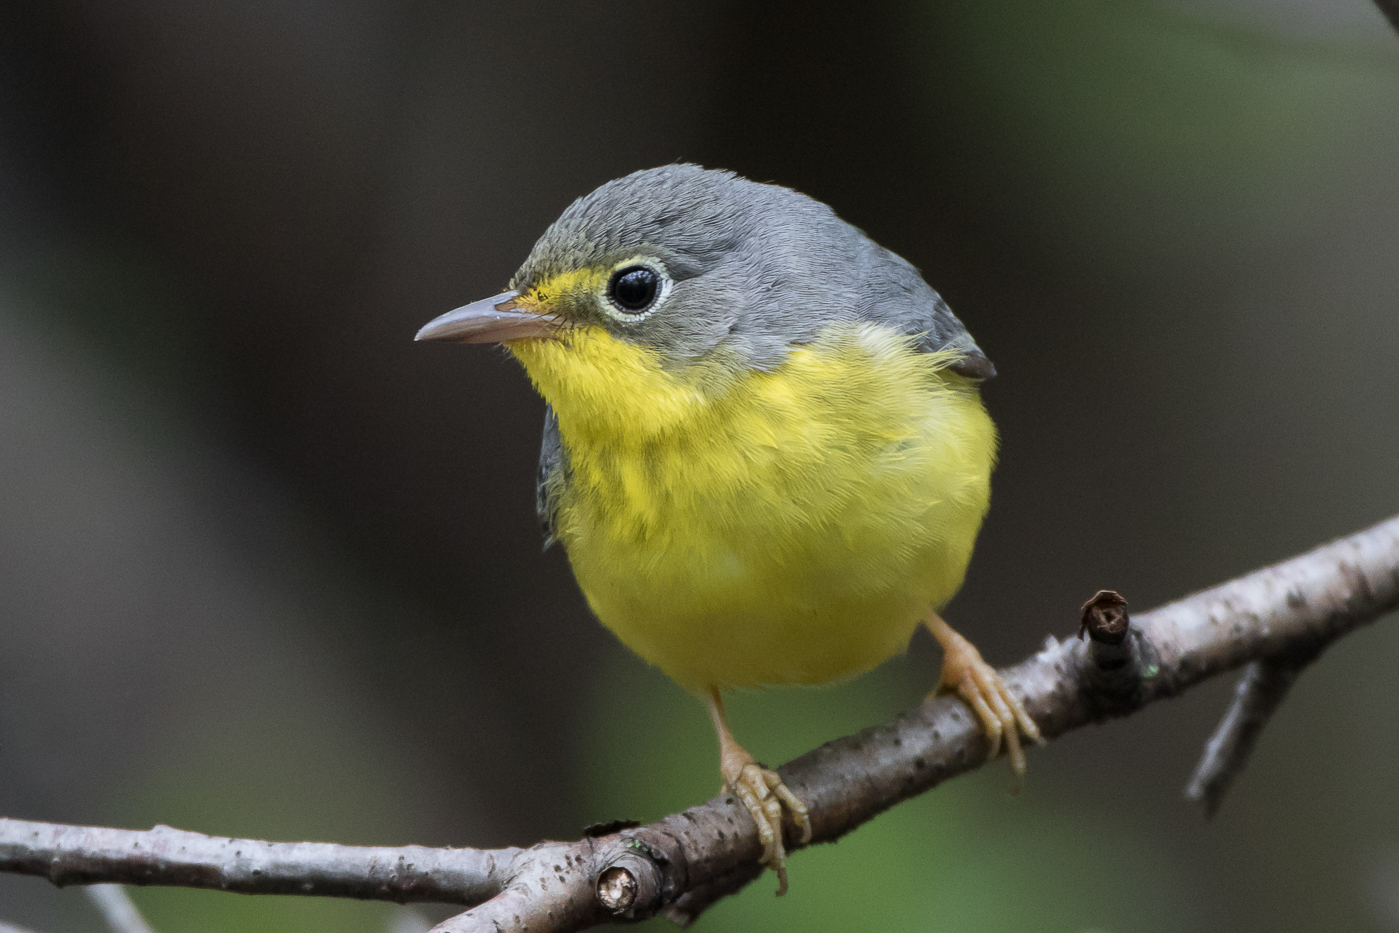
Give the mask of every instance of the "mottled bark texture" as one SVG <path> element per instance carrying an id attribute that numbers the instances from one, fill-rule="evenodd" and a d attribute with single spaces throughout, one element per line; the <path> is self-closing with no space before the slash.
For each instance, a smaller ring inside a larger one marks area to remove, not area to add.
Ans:
<path id="1" fill-rule="evenodd" d="M 529 848 L 492 850 L 364 847 L 225 839 L 161 827 L 145 832 L 0 820 L 0 870 L 45 876 L 58 885 L 110 882 L 193 886 L 249 893 L 305 894 L 469 905 L 473 908 L 437 926 L 436 933 L 577 930 L 611 920 L 641 919 L 661 912 L 683 924 L 757 876 L 761 849 L 746 811 L 732 797 L 722 796 L 654 823 L 572 843 L 546 842 Z M 1101 593 L 1084 607 L 1087 640 L 1048 641 L 1039 653 L 1004 674 L 1048 739 L 1097 720 L 1126 715 L 1211 677 L 1256 662 L 1267 668 L 1297 669 L 1340 636 L 1399 607 L 1399 517 L 1311 552 L 1129 619 L 1117 594 Z M 826 744 L 779 769 L 787 783 L 810 807 L 814 843 L 834 840 L 897 803 L 984 763 L 988 744 L 965 706 L 953 697 L 929 699 L 893 720 Z"/>

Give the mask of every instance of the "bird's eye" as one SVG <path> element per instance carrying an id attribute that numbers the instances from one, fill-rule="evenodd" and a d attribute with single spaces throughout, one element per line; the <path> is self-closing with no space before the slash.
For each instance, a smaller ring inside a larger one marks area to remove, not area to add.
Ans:
<path id="1" fill-rule="evenodd" d="M 659 290 L 659 276 L 652 268 L 637 265 L 626 267 L 614 273 L 608 287 L 608 297 L 620 310 L 633 314 L 643 312 L 654 303 Z"/>

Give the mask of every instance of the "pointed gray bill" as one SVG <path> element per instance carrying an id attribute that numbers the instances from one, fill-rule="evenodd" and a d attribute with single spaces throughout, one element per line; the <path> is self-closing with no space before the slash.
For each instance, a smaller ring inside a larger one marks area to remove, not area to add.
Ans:
<path id="1" fill-rule="evenodd" d="M 558 323 L 558 319 L 550 315 L 521 310 L 515 301 L 519 294 L 514 291 L 507 291 L 496 296 L 461 307 L 437 317 L 421 328 L 415 337 L 416 341 L 451 341 L 463 343 L 484 343 L 543 337 L 548 336 Z"/>

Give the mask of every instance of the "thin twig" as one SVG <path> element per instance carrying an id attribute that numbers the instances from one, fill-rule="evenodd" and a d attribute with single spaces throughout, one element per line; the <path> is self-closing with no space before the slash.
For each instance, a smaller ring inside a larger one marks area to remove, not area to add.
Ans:
<path id="1" fill-rule="evenodd" d="M 1186 798 L 1203 806 L 1206 819 L 1213 818 L 1230 786 L 1246 766 L 1263 728 L 1280 705 L 1305 663 L 1296 664 L 1271 659 L 1254 661 L 1247 665 L 1236 686 L 1234 699 L 1216 730 L 1208 741 L 1201 759 L 1185 791 Z"/>
<path id="2" fill-rule="evenodd" d="M 35 933 L 35 931 L 0 921 L 0 933 Z"/>
<path id="3" fill-rule="evenodd" d="M 256 893 L 297 893 L 478 905 L 434 928 L 437 933 L 520 931 L 563 933 L 618 919 L 639 919 L 662 912 L 684 922 L 754 878 L 761 849 L 747 811 L 727 795 L 646 826 L 570 843 L 545 842 L 524 850 L 389 849 L 217 839 L 162 827 L 146 832 L 0 820 L 0 869 L 48 877 L 56 884 L 114 881 L 133 884 L 173 884 Z M 1123 652 L 1094 651 L 1081 641 L 1049 642 L 1041 652 L 1003 674 L 1048 738 L 1111 716 L 1122 716 L 1249 662 L 1313 652 L 1399 606 L 1399 517 L 1298 557 L 1133 618 Z M 785 783 L 808 804 L 815 842 L 834 840 L 893 805 L 984 763 L 989 745 L 962 703 L 952 697 L 928 700 L 892 721 L 826 744 L 781 768 Z"/>
<path id="4" fill-rule="evenodd" d="M 86 887 L 86 894 L 103 916 L 113 933 L 154 933 L 122 885 L 114 884 L 97 884 Z"/>
<path id="5" fill-rule="evenodd" d="M 316 843 L 284 843 L 216 837 L 160 826 L 144 831 L 33 822 L 0 818 L 0 870 L 46 877 L 56 885 L 112 883 L 207 888 L 250 894 L 297 894 L 411 902 L 429 902 L 471 905 L 495 896 L 509 880 L 497 868 L 521 850 L 444 849 L 421 847 L 366 847 Z"/>

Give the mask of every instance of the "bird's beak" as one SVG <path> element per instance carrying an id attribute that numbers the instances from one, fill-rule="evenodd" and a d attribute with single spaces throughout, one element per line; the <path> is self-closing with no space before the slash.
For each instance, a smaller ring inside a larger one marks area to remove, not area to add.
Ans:
<path id="1" fill-rule="evenodd" d="M 440 340 L 467 343 L 486 343 L 545 337 L 550 335 L 559 324 L 559 319 L 551 315 L 531 311 L 518 301 L 519 295 L 516 291 L 507 291 L 496 296 L 461 307 L 435 318 L 420 329 L 415 337 L 416 341 Z"/>

